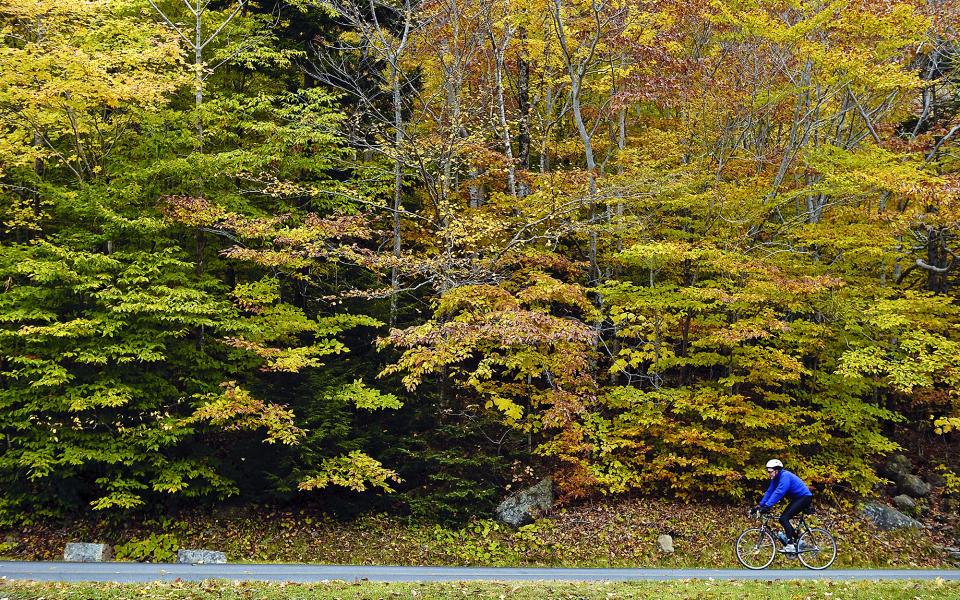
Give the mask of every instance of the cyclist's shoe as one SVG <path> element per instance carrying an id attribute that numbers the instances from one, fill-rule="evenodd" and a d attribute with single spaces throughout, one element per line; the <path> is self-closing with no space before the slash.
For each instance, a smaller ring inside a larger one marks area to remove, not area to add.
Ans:
<path id="1" fill-rule="evenodd" d="M 801 551 L 809 549 L 809 545 L 806 543 L 802 541 L 801 541 L 796 545 L 798 546 L 798 550 Z"/>
<path id="2" fill-rule="evenodd" d="M 797 552 L 797 548 L 795 544 L 788 544 L 783 548 L 782 552 L 786 553 L 787 554 L 796 554 Z"/>

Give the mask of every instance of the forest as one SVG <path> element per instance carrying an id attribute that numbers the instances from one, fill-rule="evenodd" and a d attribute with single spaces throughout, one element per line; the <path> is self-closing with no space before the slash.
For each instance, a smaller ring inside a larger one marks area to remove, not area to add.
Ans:
<path id="1" fill-rule="evenodd" d="M 629 497 L 742 503 L 763 484 L 765 460 L 778 456 L 824 497 L 864 496 L 883 481 L 875 467 L 889 453 L 906 451 L 960 486 L 960 2 L 950 0 L 0 0 L 0 527 L 86 514 L 119 519 L 145 511 L 233 503 L 316 504 L 354 514 L 374 509 L 456 523 L 491 507 L 510 491 L 550 475 L 564 504 Z"/>

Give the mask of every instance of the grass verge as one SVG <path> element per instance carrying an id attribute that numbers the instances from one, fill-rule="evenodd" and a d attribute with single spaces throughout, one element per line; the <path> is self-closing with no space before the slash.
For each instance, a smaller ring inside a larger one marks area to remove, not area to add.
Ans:
<path id="1" fill-rule="evenodd" d="M 960 582 L 930 581 L 777 581 L 771 582 L 692 580 L 669 582 L 612 582 L 608 583 L 508 582 L 386 583 L 365 582 L 349 583 L 339 581 L 308 584 L 211 581 L 192 582 L 133 584 L 60 583 L 7 581 L 0 582 L 0 598 L 11 600 L 121 600 L 128 599 L 183 600 L 393 600 L 398 598 L 432 600 L 461 600 L 471 598 L 501 600 L 612 600 L 620 599 L 679 600 L 733 600 L 756 599 L 783 600 L 858 600 L 863 599 L 906 600 L 952 600 L 960 596 Z"/>

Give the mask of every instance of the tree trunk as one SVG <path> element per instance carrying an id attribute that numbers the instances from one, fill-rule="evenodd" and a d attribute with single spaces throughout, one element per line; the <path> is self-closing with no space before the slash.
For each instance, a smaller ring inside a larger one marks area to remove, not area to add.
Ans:
<path id="1" fill-rule="evenodd" d="M 522 54 L 518 59 L 518 106 L 520 114 L 518 138 L 518 151 L 517 164 L 521 170 L 530 171 L 530 113 L 529 88 L 530 64 Z M 526 197 L 531 191 L 528 184 L 521 181 L 518 188 L 519 197 Z M 521 27 L 518 32 L 521 43 L 526 37 L 526 30 Z"/>
<path id="2" fill-rule="evenodd" d="M 505 26 L 504 39 L 498 43 L 494 30 L 491 17 L 487 13 L 487 33 L 494 55 L 494 77 L 496 105 L 499 123 L 500 134 L 505 156 L 507 160 L 508 188 L 510 195 L 516 197 L 517 193 L 515 167 L 509 125 L 506 115 L 503 87 L 503 74 L 506 49 L 512 36 L 512 31 L 509 26 Z"/>
<path id="3" fill-rule="evenodd" d="M 401 252 L 400 225 L 400 211 L 402 196 L 402 163 L 400 159 L 401 145 L 403 140 L 402 125 L 403 127 L 400 83 L 398 67 L 394 62 L 391 66 L 391 73 L 393 92 L 394 121 L 395 137 L 394 193 L 393 206 L 393 255 L 395 259 L 399 259 Z M 391 296 L 389 319 L 389 325 L 392 329 L 396 323 L 397 301 L 397 290 L 399 286 L 399 271 L 395 265 L 391 270 L 391 287 L 393 292 Z"/>

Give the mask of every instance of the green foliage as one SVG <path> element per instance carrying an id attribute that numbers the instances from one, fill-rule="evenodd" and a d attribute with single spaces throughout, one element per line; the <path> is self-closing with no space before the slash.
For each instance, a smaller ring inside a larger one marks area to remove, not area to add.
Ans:
<path id="1" fill-rule="evenodd" d="M 8 445 L 0 463 L 11 488 L 23 491 L 19 501 L 34 504 L 42 515 L 46 502 L 70 506 L 84 498 L 96 509 L 142 505 L 141 490 L 172 491 L 192 480 L 191 493 L 231 494 L 234 486 L 217 474 L 202 446 L 180 456 L 164 454 L 195 435 L 196 429 L 177 418 L 178 397 L 196 386 L 195 379 L 171 375 L 197 357 L 191 330 L 215 326 L 232 308 L 203 291 L 181 286 L 193 267 L 179 258 L 177 247 L 148 253 L 134 248 L 105 255 L 68 240 L 61 245 L 45 240 L 38 243 L 8 246 L 0 262 L 0 271 L 11 284 L 0 299 L 3 315 L 0 336 L 5 358 L 2 376 L 6 383 L 1 393 Z M 66 495 L 59 486 L 73 488 Z"/>
<path id="2" fill-rule="evenodd" d="M 337 400 L 348 402 L 361 409 L 374 410 L 389 408 L 390 409 L 398 409 L 403 406 L 402 401 L 396 396 L 392 394 L 385 394 L 375 389 L 369 388 L 360 380 L 355 380 L 354 382 L 345 386 L 339 390 L 336 396 Z"/>
<path id="3" fill-rule="evenodd" d="M 881 377 L 893 389 L 908 393 L 917 388 L 931 388 L 943 386 L 955 391 L 960 385 L 960 342 L 951 324 L 960 313 L 960 309 L 946 298 L 927 293 L 919 293 L 907 290 L 902 297 L 878 298 L 871 307 L 866 307 L 850 328 L 862 328 L 862 335 L 874 341 L 853 347 L 842 356 L 840 373 L 851 376 L 862 375 Z"/>
<path id="4" fill-rule="evenodd" d="M 503 461 L 480 452 L 468 454 L 462 446 L 438 450 L 402 451 L 395 454 L 404 459 L 404 467 L 401 471 L 408 479 L 415 478 L 421 485 L 409 488 L 402 495 L 402 500 L 412 516 L 420 520 L 452 524 L 462 523 L 475 514 L 485 514 L 492 510 L 499 497 L 499 487 L 496 483 L 504 468 Z"/>
<path id="5" fill-rule="evenodd" d="M 592 3 L 564 0 L 555 7 L 498 2 L 369 7 L 356 2 L 213 3 L 200 10 L 175 0 L 0 0 L 0 437 L 0 523 L 40 520 L 93 509 L 110 519 L 185 503 L 274 499 L 387 505 L 420 517 L 461 524 L 534 475 L 553 474 L 564 501 L 633 493 L 746 501 L 762 480 L 759 464 L 781 456 L 821 494 L 869 492 L 876 483 L 874 460 L 925 431 L 953 449 L 960 426 L 960 312 L 956 299 L 960 116 L 956 19 L 943 3 L 712 1 L 677 3 Z M 508 542 L 466 543 L 464 561 L 511 557 Z"/>
<path id="6" fill-rule="evenodd" d="M 284 394 L 286 382 L 271 380 L 272 374 L 320 368 L 323 358 L 349 350 L 337 337 L 350 328 L 379 324 L 375 318 L 298 307 L 281 297 L 296 288 L 297 276 L 256 267 L 241 270 L 223 263 L 217 239 L 203 229 L 170 223 L 158 205 L 160 196 L 202 192 L 216 203 L 259 215 L 271 210 L 346 208 L 343 196 L 321 194 L 335 187 L 328 173 L 341 152 L 331 131 L 339 119 L 331 95 L 320 88 L 291 93 L 277 69 L 292 69 L 296 52 L 272 50 L 276 37 L 260 37 L 237 53 L 235 44 L 264 30 L 265 16 L 239 15 L 229 38 L 218 37 L 207 50 L 227 61 L 216 72 L 200 111 L 204 144 L 198 146 L 193 121 L 193 88 L 173 31 L 143 15 L 143 3 L 109 0 L 76 4 L 9 0 L 0 4 L 3 121 L 0 125 L 0 210 L 4 219 L 0 263 L 0 428 L 7 442 L 0 460 L 0 486 L 9 491 L 0 502 L 0 522 L 30 521 L 93 509 L 112 517 L 195 499 L 221 500 L 251 487 L 232 457 L 254 454 L 262 442 L 290 445 L 307 439 L 296 412 L 264 398 Z M 352 384 L 343 393 L 364 409 L 399 406 L 398 398 Z M 328 461 L 345 449 L 322 446 L 308 450 Z M 357 483 L 340 466 L 337 478 Z"/>
<path id="7" fill-rule="evenodd" d="M 943 494 L 945 496 L 955 495 L 960 493 L 960 474 L 955 472 L 945 465 L 939 463 L 935 468 L 937 473 L 941 475 L 945 480 L 945 484 Z"/>
<path id="8" fill-rule="evenodd" d="M 369 486 L 378 487 L 387 492 L 392 492 L 393 488 L 388 485 L 388 481 L 399 481 L 398 475 L 394 471 L 384 468 L 380 462 L 358 451 L 354 451 L 347 455 L 323 460 L 318 473 L 312 475 L 300 483 L 300 489 L 307 490 L 325 487 L 329 485 L 336 485 L 346 487 L 358 491 L 364 491 Z"/>
<path id="9" fill-rule="evenodd" d="M 132 539 L 123 544 L 114 547 L 117 560 L 130 560 L 138 562 L 174 562 L 180 545 L 174 534 L 152 533 L 148 537 L 141 539 Z"/>

